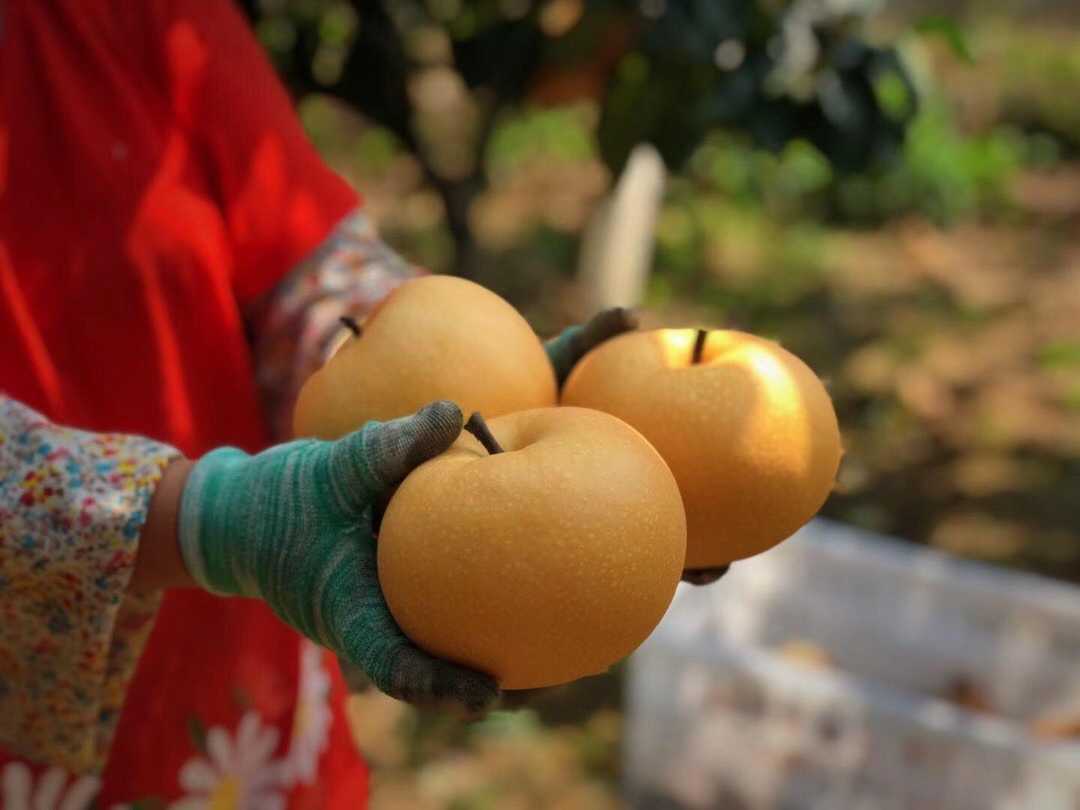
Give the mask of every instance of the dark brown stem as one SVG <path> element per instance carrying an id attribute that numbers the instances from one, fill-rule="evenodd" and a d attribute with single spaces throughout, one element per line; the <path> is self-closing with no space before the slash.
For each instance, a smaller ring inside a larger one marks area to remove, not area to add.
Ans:
<path id="1" fill-rule="evenodd" d="M 338 320 L 353 333 L 355 337 L 360 337 L 362 334 L 362 329 L 358 322 L 352 316 L 342 316 Z"/>
<path id="2" fill-rule="evenodd" d="M 703 351 L 704 350 L 708 335 L 708 330 L 704 329 L 698 329 L 693 349 L 692 362 L 694 365 L 701 363 Z"/>
<path id="3" fill-rule="evenodd" d="M 477 438 L 489 453 L 493 455 L 504 452 L 500 446 L 480 413 L 477 412 L 472 414 L 464 425 L 464 429 Z"/>

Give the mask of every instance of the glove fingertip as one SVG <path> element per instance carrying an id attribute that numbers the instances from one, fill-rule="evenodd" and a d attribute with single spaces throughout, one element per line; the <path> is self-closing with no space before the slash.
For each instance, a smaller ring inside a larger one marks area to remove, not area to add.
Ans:
<path id="1" fill-rule="evenodd" d="M 730 565 L 713 568 L 692 570 L 684 570 L 681 580 L 695 586 L 703 586 L 711 584 L 721 579 L 730 570 Z"/>
<path id="2" fill-rule="evenodd" d="M 408 643 L 397 650 L 392 664 L 387 671 L 384 691 L 397 698 L 422 707 L 435 708 L 450 708 L 473 715 L 480 714 L 496 706 L 501 696 L 501 690 L 493 677 L 479 670 L 432 656 Z"/>
<path id="3" fill-rule="evenodd" d="M 639 314 L 636 310 L 621 307 L 617 309 L 621 317 L 621 327 L 620 332 L 631 331 L 640 328 L 641 322 Z"/>
<path id="4" fill-rule="evenodd" d="M 450 400 L 445 399 L 435 401 L 425 406 L 416 414 L 416 418 L 427 424 L 429 433 L 433 439 L 440 439 L 445 441 L 447 448 L 457 438 L 461 431 L 464 419 L 462 411 L 458 404 Z"/>
<path id="5" fill-rule="evenodd" d="M 459 701 L 470 713 L 482 713 L 495 707 L 501 699 L 502 692 L 495 679 L 483 673 L 476 671 L 469 671 L 463 678 Z"/>
<path id="6" fill-rule="evenodd" d="M 414 414 L 386 422 L 370 422 L 361 430 L 345 439 L 338 467 L 362 469 L 360 475 L 364 488 L 365 502 L 392 492 L 412 470 L 448 449 L 458 437 L 462 429 L 462 414 L 458 404 L 448 400 L 437 400 Z"/>
<path id="7" fill-rule="evenodd" d="M 433 666 L 431 685 L 432 696 L 436 701 L 454 703 L 472 713 L 479 713 L 494 707 L 501 697 L 501 691 L 495 679 L 486 673 L 473 668 L 438 659 L 430 659 Z"/>
<path id="8" fill-rule="evenodd" d="M 461 433 L 464 421 L 461 409 L 455 402 L 448 400 L 438 400 L 424 407 L 413 417 L 414 427 L 405 456 L 403 475 L 449 448 Z"/>
<path id="9" fill-rule="evenodd" d="M 625 332 L 636 330 L 640 325 L 639 315 L 634 310 L 624 307 L 614 307 L 598 314 L 592 323 L 593 329 L 590 337 L 595 345 Z"/>

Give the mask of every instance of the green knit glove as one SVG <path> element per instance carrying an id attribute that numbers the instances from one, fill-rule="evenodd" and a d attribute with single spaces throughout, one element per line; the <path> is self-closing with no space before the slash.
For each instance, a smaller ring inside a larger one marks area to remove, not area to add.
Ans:
<path id="1" fill-rule="evenodd" d="M 571 326 L 556 337 L 546 343 L 545 348 L 554 370 L 560 390 L 576 364 L 586 353 L 610 338 L 638 327 L 638 320 L 635 313 L 620 307 L 603 310 L 597 314 L 584 325 Z"/>
<path id="2" fill-rule="evenodd" d="M 304 440 L 284 444 L 254 456 L 232 448 L 215 450 L 200 460 L 192 470 L 181 501 L 178 536 L 185 565 L 195 580 L 210 592 L 262 599 L 289 625 L 360 669 L 380 690 L 393 697 L 415 703 L 454 702 L 473 712 L 489 708 L 500 696 L 496 683 L 488 675 L 428 656 L 408 640 L 391 616 L 378 580 L 372 505 L 389 494 L 412 469 L 448 448 L 461 432 L 462 416 L 456 404 L 440 400 L 413 416 L 384 423 L 373 423 L 335 442 Z"/>

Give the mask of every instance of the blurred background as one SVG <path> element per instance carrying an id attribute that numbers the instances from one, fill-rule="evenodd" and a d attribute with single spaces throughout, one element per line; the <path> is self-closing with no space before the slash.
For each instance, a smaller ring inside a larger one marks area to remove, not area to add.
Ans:
<path id="1" fill-rule="evenodd" d="M 846 453 L 836 491 L 821 514 L 851 527 L 886 534 L 947 554 L 1069 582 L 1080 582 L 1080 7 L 1070 0 L 497 0 L 249 0 L 244 4 L 261 40 L 293 92 L 310 136 L 333 165 L 360 188 L 385 237 L 406 256 L 432 270 L 474 278 L 513 301 L 544 336 L 589 314 L 579 286 L 584 238 L 639 143 L 654 144 L 669 172 L 643 260 L 650 272 L 642 295 L 647 324 L 732 326 L 778 339 L 826 379 L 840 418 Z M 530 709 L 470 723 L 419 714 L 373 695 L 355 698 L 356 731 L 374 767 L 374 808 L 607 808 L 625 802 L 626 666 L 535 698 Z M 995 711 L 976 671 L 932 697 L 983 713 Z M 810 660 L 828 667 L 830 650 L 811 646 Z M 676 800 L 655 794 L 645 807 Z"/>

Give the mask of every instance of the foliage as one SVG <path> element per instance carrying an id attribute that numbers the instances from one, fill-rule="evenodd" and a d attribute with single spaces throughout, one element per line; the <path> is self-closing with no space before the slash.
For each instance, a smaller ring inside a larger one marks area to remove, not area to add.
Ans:
<path id="1" fill-rule="evenodd" d="M 486 89 L 500 105 L 518 103 L 534 92 L 552 70 L 571 68 L 588 73 L 598 59 L 614 75 L 598 89 L 604 95 L 602 137 L 610 164 L 617 168 L 635 142 L 655 141 L 673 165 L 678 165 L 711 128 L 719 124 L 744 128 L 767 147 L 778 147 L 797 136 L 809 138 L 841 168 L 856 168 L 894 156 L 914 107 L 914 94 L 903 68 L 892 49 L 874 47 L 860 39 L 857 22 L 877 5 L 866 0 L 640 0 L 244 0 L 243 5 L 290 86 L 298 93 L 320 90 L 344 99 L 409 143 L 415 142 L 407 79 L 425 61 L 420 40 L 435 27 L 449 35 L 454 66 L 469 87 Z"/>
<path id="2" fill-rule="evenodd" d="M 1016 31 L 998 35 L 1002 52 L 995 61 L 995 74 L 989 86 L 1000 95 L 1000 117 L 1029 131 L 1044 132 L 1062 144 L 1073 153 L 1080 151 L 1080 105 L 1075 103 L 1075 93 L 1080 80 L 1080 35 L 1073 29 L 1049 33 Z"/>
<path id="3" fill-rule="evenodd" d="M 483 160 L 493 129 L 508 111 L 531 101 L 549 105 L 585 101 L 599 107 L 598 141 L 601 159 L 617 173 L 636 143 L 654 142 L 672 168 L 680 166 L 716 127 L 745 132 L 754 143 L 775 151 L 797 138 L 808 140 L 840 173 L 894 164 L 902 152 L 905 128 L 916 112 L 916 92 L 893 49 L 871 45 L 861 37 L 859 22 L 878 5 L 867 0 L 241 0 L 276 65 L 297 96 L 319 91 L 344 100 L 390 131 L 419 158 L 426 175 L 442 195 L 458 251 L 457 271 L 467 273 L 477 258 L 467 210 L 486 185 Z"/>
<path id="4" fill-rule="evenodd" d="M 747 139 L 720 130 L 707 137 L 688 163 L 686 174 L 702 193 L 718 192 L 741 205 L 759 206 L 784 221 L 807 217 L 871 226 L 902 215 L 921 214 L 943 225 L 965 217 L 1004 214 L 1010 210 L 1009 184 L 1037 146 L 1036 140 L 1008 127 L 1000 127 L 965 137 L 947 104 L 937 97 L 924 102 L 908 129 L 900 160 L 874 171 L 839 172 L 813 143 L 797 138 L 775 153 L 763 152 Z"/>
<path id="5" fill-rule="evenodd" d="M 788 3 L 673 0 L 645 31 L 638 51 L 623 60 L 608 98 L 600 134 L 607 162 L 617 167 L 637 141 L 654 141 L 672 165 L 680 165 L 706 134 L 719 126 L 747 131 L 755 143 L 777 150 L 795 138 L 804 138 L 815 145 L 841 172 L 894 162 L 902 145 L 905 125 L 916 112 L 915 92 L 894 50 L 871 46 L 858 37 L 857 17 L 872 10 L 874 3 L 796 1 Z"/>

